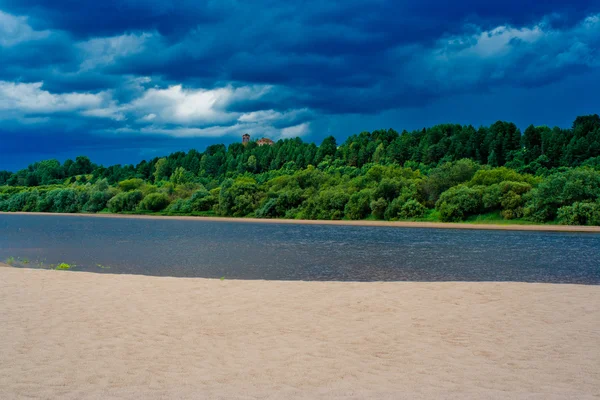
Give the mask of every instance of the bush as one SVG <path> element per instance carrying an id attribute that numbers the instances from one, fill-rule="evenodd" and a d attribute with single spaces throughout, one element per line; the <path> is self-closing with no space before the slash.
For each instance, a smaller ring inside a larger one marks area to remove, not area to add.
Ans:
<path id="1" fill-rule="evenodd" d="M 573 225 L 600 225 L 600 204 L 598 203 L 577 202 L 570 206 L 563 206 L 558 211 L 558 221 L 560 224 Z"/>
<path id="2" fill-rule="evenodd" d="M 427 208 L 423 205 L 417 201 L 413 199 L 414 200 L 409 200 L 402 205 L 400 212 L 400 217 L 407 219 L 420 218 L 424 216 L 427 210 Z"/>
<path id="3" fill-rule="evenodd" d="M 552 221 L 557 217 L 558 211 L 561 207 L 574 205 L 572 204 L 576 202 L 593 203 L 600 199 L 600 172 L 589 168 L 578 168 L 563 172 L 559 172 L 552 175 L 547 178 L 534 189 L 530 192 L 529 199 L 525 208 L 525 215 L 531 219 L 539 222 Z"/>
<path id="4" fill-rule="evenodd" d="M 242 217 L 253 213 L 258 206 L 263 195 L 258 189 L 258 186 L 255 179 L 243 177 L 235 180 L 228 179 L 223 182 L 219 196 L 218 208 L 219 214 L 226 216 L 231 216 Z"/>
<path id="5" fill-rule="evenodd" d="M 306 208 L 304 211 L 304 215 L 306 218 L 313 219 L 338 220 L 343 218 L 346 205 L 351 197 L 342 189 L 338 188 L 321 191 L 315 196 L 311 197 L 307 202 Z"/>
<path id="6" fill-rule="evenodd" d="M 443 193 L 436 204 L 436 208 L 440 213 L 441 220 L 445 222 L 456 222 L 465 220 L 470 215 L 476 214 L 481 211 L 483 202 L 482 197 L 483 187 L 469 187 L 464 185 L 460 185 L 452 188 Z"/>
<path id="7" fill-rule="evenodd" d="M 498 167 L 500 168 L 488 169 L 484 169 L 477 171 L 469 183 L 470 186 L 476 186 L 478 185 L 489 186 L 506 181 L 515 182 L 531 182 L 534 178 L 528 175 L 522 175 L 514 170 L 504 167 Z"/>
<path id="8" fill-rule="evenodd" d="M 134 179 L 130 179 L 119 182 L 118 185 L 121 190 L 125 192 L 131 191 L 139 189 L 144 185 L 144 181 L 142 179 L 136 178 L 132 178 Z"/>
<path id="9" fill-rule="evenodd" d="M 112 193 L 108 191 L 93 191 L 90 195 L 89 200 L 85 203 L 83 207 L 83 211 L 94 213 L 101 211 L 107 207 L 108 201 L 112 198 Z"/>
<path id="10" fill-rule="evenodd" d="M 350 196 L 349 200 L 344 209 L 344 213 L 347 218 L 353 220 L 358 220 L 363 219 L 367 217 L 371 211 L 370 206 L 370 199 L 372 195 L 372 191 L 367 189 L 354 193 Z"/>
<path id="11" fill-rule="evenodd" d="M 134 211 L 137 207 L 140 202 L 143 198 L 143 193 L 139 190 L 136 190 L 128 192 L 120 193 L 118 194 L 108 201 L 107 205 L 110 211 L 116 213 L 127 211 Z"/>
<path id="12" fill-rule="evenodd" d="M 388 202 L 383 198 L 378 198 L 380 199 L 375 200 L 370 203 L 371 212 L 375 218 L 380 219 L 384 219 L 385 215 L 385 212 L 388 206 Z"/>
<path id="13" fill-rule="evenodd" d="M 29 211 L 36 211 L 38 203 L 39 198 L 39 194 L 37 190 L 29 192 L 29 191 L 18 193 L 10 197 L 7 204 L 7 211 L 15 212 L 20 211 L 28 212 Z"/>
<path id="14" fill-rule="evenodd" d="M 164 210 L 168 206 L 170 202 L 169 198 L 166 194 L 162 193 L 151 193 L 142 200 L 139 205 L 139 209 L 144 210 L 153 211 L 155 212 Z"/>
<path id="15" fill-rule="evenodd" d="M 438 167 L 431 170 L 428 177 L 423 183 L 423 190 L 427 203 L 431 205 L 436 203 L 442 193 L 452 187 L 470 180 L 482 166 L 469 159 L 462 159 L 455 162 L 445 163 Z"/>
<path id="16" fill-rule="evenodd" d="M 79 193 L 73 189 L 55 189 L 47 192 L 42 196 L 38 202 L 37 210 L 43 212 L 51 212 L 74 213 L 79 212 L 83 203 L 87 202 L 88 198 L 87 193 Z"/>
<path id="17" fill-rule="evenodd" d="M 167 213 L 168 212 L 173 213 L 182 213 L 186 214 L 191 213 L 190 201 L 188 200 L 178 199 L 174 201 L 166 208 Z"/>
<path id="18" fill-rule="evenodd" d="M 217 203 L 217 198 L 211 195 L 209 191 L 203 188 L 193 193 L 189 201 L 189 206 L 191 211 L 201 212 L 202 211 L 207 211 L 211 210 L 213 206 Z"/>

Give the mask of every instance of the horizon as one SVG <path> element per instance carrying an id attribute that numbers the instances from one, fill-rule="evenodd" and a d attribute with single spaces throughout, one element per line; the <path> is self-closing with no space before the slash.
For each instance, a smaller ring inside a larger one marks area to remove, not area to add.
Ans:
<path id="1" fill-rule="evenodd" d="M 465 1 L 449 6 L 438 1 L 412 2 L 353 0 L 342 5 L 324 5 L 315 1 L 274 4 L 261 0 L 250 5 L 243 2 L 182 1 L 175 6 L 154 0 L 114 0 L 102 5 L 89 1 L 0 0 L 0 169 L 17 170 L 41 159 L 55 158 L 63 161 L 84 154 L 104 165 L 131 163 L 174 152 L 205 148 L 211 144 L 236 142 L 244 132 L 273 139 L 297 137 L 317 144 L 331 134 L 340 142 L 353 134 L 385 128 L 410 131 L 445 123 L 486 127 L 499 120 L 513 122 L 523 131 L 528 125 L 568 128 L 576 116 L 598 113 L 600 102 L 595 94 L 600 90 L 599 58 L 595 51 L 600 45 L 600 14 L 595 1 L 582 0 L 568 4 L 558 1 L 524 5 L 516 0 L 493 4 Z"/>

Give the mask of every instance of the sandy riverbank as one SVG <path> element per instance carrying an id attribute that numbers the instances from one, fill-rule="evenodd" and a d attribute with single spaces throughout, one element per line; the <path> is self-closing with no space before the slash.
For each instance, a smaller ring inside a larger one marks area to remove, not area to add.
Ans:
<path id="1" fill-rule="evenodd" d="M 82 216 L 100 218 L 122 218 L 145 219 L 160 219 L 227 222 L 254 223 L 261 223 L 319 225 L 371 226 L 409 228 L 465 229 L 480 230 L 502 230 L 527 231 L 572 232 L 581 232 L 600 233 L 600 226 L 541 225 L 494 224 L 480 223 L 446 223 L 424 222 L 390 221 L 379 221 L 361 220 L 357 221 L 341 220 L 303 220 L 281 219 L 238 218 L 218 217 L 171 216 L 147 215 L 99 214 L 82 214 L 23 212 L 16 212 L 12 213 L 4 212 L 0 212 L 0 215 L 23 215 L 54 216 L 66 216 L 75 217 Z"/>
<path id="2" fill-rule="evenodd" d="M 593 398 L 600 393 L 600 286 L 505 283 L 367 283 L 228 281 L 99 274 L 10 268 L 0 268 L 0 398 L 107 398 L 209 398 L 213 399 L 354 398 L 512 398 Z"/>

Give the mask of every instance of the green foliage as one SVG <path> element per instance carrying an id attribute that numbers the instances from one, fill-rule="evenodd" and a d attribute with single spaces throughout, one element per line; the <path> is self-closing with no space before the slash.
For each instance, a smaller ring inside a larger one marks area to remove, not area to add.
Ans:
<path id="1" fill-rule="evenodd" d="M 209 192 L 206 188 L 202 187 L 202 188 L 194 192 L 189 200 L 189 206 L 190 210 L 198 212 L 207 211 L 211 210 L 218 202 L 218 198 Z"/>
<path id="2" fill-rule="evenodd" d="M 155 182 L 157 182 L 165 178 L 169 175 L 169 167 L 168 162 L 166 158 L 160 158 L 162 159 L 158 159 L 155 163 L 155 167 L 154 176 Z"/>
<path id="3" fill-rule="evenodd" d="M 384 219 L 385 213 L 387 209 L 388 205 L 388 202 L 383 198 L 378 198 L 377 200 L 373 200 L 370 204 L 371 211 L 373 216 L 378 219 Z"/>
<path id="4" fill-rule="evenodd" d="M 558 209 L 558 221 L 560 224 L 571 225 L 600 225 L 600 203 L 576 202 L 569 206 L 564 206 Z"/>
<path id="5" fill-rule="evenodd" d="M 435 204 L 443 192 L 459 184 L 467 182 L 472 179 L 475 174 L 483 171 L 478 171 L 481 167 L 476 163 L 468 159 L 463 159 L 458 161 L 443 164 L 433 169 L 429 173 L 429 178 L 423 184 L 423 190 L 426 201 L 431 204 Z"/>
<path id="6" fill-rule="evenodd" d="M 144 184 L 145 184 L 143 180 L 139 178 L 131 178 L 133 179 L 128 179 L 120 182 L 119 181 L 118 186 L 122 191 L 126 192 L 141 189 Z"/>
<path id="7" fill-rule="evenodd" d="M 184 214 L 188 214 L 192 212 L 192 210 L 190 206 L 190 202 L 182 199 L 176 199 L 176 200 L 169 204 L 169 205 L 166 209 L 167 213 Z"/>
<path id="8" fill-rule="evenodd" d="M 16 212 L 21 211 L 27 212 L 28 211 L 37 211 L 38 207 L 39 197 L 39 193 L 36 189 L 32 191 L 25 191 L 14 195 L 10 197 L 7 203 L 6 211 Z"/>
<path id="9" fill-rule="evenodd" d="M 78 191 L 73 189 L 56 189 L 46 192 L 38 201 L 38 211 L 44 212 L 75 213 L 79 212 L 88 199 L 87 193 Z"/>
<path id="10" fill-rule="evenodd" d="M 178 185 L 181 185 L 194 182 L 196 181 L 194 174 L 188 171 L 185 168 L 181 167 L 177 167 L 170 177 L 170 181 Z"/>
<path id="11" fill-rule="evenodd" d="M 404 219 L 412 219 L 421 218 L 427 213 L 427 208 L 417 201 L 412 199 L 405 202 L 401 207 L 400 211 L 399 216 Z"/>
<path id="12" fill-rule="evenodd" d="M 66 263 L 61 263 L 55 267 L 57 268 L 55 269 L 60 270 L 68 270 L 74 267 L 74 266 L 71 265 Z"/>
<path id="13" fill-rule="evenodd" d="M 350 196 L 344 191 L 337 188 L 335 189 L 329 189 L 321 191 L 314 196 L 308 199 L 302 216 L 307 219 L 338 220 L 344 218 L 344 210 L 350 198 Z"/>
<path id="14" fill-rule="evenodd" d="M 561 207 L 570 206 L 578 202 L 596 202 L 600 197 L 600 172 L 589 168 L 578 168 L 560 172 L 551 175 L 531 191 L 525 210 L 525 215 L 534 220 L 539 222 L 552 221 L 557 217 L 558 211 Z"/>
<path id="15" fill-rule="evenodd" d="M 486 169 L 482 169 L 477 171 L 469 183 L 472 186 L 481 185 L 488 186 L 500 183 L 505 181 L 518 182 L 533 182 L 533 177 L 520 174 L 515 171 L 505 167 L 498 167 L 500 168 Z"/>
<path id="16" fill-rule="evenodd" d="M 480 212 L 483 204 L 482 197 L 482 187 L 471 187 L 464 185 L 460 185 L 452 188 L 443 193 L 436 204 L 436 208 L 440 213 L 441 220 L 445 222 L 457 222 L 465 220 L 467 216 L 476 214 Z"/>
<path id="17" fill-rule="evenodd" d="M 218 205 L 218 211 L 220 215 L 242 217 L 252 214 L 260 202 L 261 197 L 256 180 L 252 178 L 242 177 L 235 180 L 228 179 L 223 182 L 220 193 Z"/>
<path id="18" fill-rule="evenodd" d="M 107 205 L 110 212 L 117 213 L 127 211 L 134 211 L 143 198 L 143 193 L 139 190 L 133 190 L 135 191 L 119 193 L 108 201 Z"/>
<path id="19" fill-rule="evenodd" d="M 168 206 L 170 202 L 169 198 L 166 194 L 162 193 L 152 193 L 143 198 L 138 207 L 141 210 L 153 211 L 155 212 L 164 210 Z"/>
<path id="20" fill-rule="evenodd" d="M 14 173 L 0 170 L 0 211 L 98 212 L 107 208 L 112 212 L 160 212 L 190 214 L 216 213 L 224 216 L 272 218 L 357 219 L 371 218 L 392 220 L 409 219 L 456 221 L 477 219 L 477 215 L 508 220 L 571 223 L 598 223 L 594 216 L 600 193 L 600 116 L 592 115 L 577 118 L 570 129 L 529 126 L 522 135 L 514 124 L 502 121 L 481 128 L 452 124 L 444 124 L 413 131 L 380 130 L 352 135 L 339 146 L 334 137 L 326 137 L 319 147 L 298 138 L 281 140 L 271 146 L 258 146 L 256 142 L 211 145 L 204 151 L 175 152 L 166 157 L 145 160 L 136 165 L 96 166 L 84 155 L 61 163 L 57 160 L 40 161 Z"/>
<path id="21" fill-rule="evenodd" d="M 370 204 L 373 193 L 373 189 L 364 189 L 359 192 L 353 193 L 350 197 L 345 207 L 344 212 L 346 218 L 353 220 L 357 220 L 366 218 L 371 212 Z"/>

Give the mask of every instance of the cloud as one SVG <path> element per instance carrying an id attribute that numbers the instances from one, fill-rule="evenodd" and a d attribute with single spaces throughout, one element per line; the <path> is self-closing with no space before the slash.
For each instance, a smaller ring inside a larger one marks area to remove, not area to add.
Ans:
<path id="1" fill-rule="evenodd" d="M 281 134 L 280 137 L 283 138 L 287 138 L 300 137 L 304 136 L 309 133 L 310 127 L 309 123 L 303 123 L 301 124 L 285 128 L 281 130 Z"/>
<path id="2" fill-rule="evenodd" d="M 11 131 L 76 132 L 83 137 L 93 135 L 163 136 L 197 138 L 234 137 L 243 132 L 276 138 L 300 135 L 321 141 L 322 135 L 347 133 L 320 131 L 327 121 L 339 119 L 374 121 L 382 116 L 402 115 L 437 104 L 447 104 L 455 99 L 468 109 L 474 95 L 489 96 L 509 88 L 515 91 L 543 87 L 577 77 L 598 75 L 600 36 L 600 16 L 597 12 L 597 0 L 569 2 L 554 0 L 525 4 L 519 0 L 496 2 L 467 0 L 449 5 L 443 1 L 348 0 L 342 5 L 315 0 L 276 2 L 269 0 L 183 0 L 175 4 L 157 0 L 111 0 L 103 2 L 60 0 L 0 0 L 0 118 Z M 527 110 L 537 116 L 535 102 Z"/>
<path id="3" fill-rule="evenodd" d="M 54 94 L 42 89 L 43 82 L 29 83 L 17 83 L 0 81 L 0 110 L 27 113 L 49 114 L 57 112 L 72 111 L 91 109 L 100 107 L 104 100 L 104 94 L 74 93 L 58 94 Z"/>
<path id="4" fill-rule="evenodd" d="M 100 66 L 114 64 L 119 58 L 129 56 L 143 52 L 145 49 L 145 43 L 154 35 L 151 33 L 143 33 L 139 34 L 127 34 L 110 37 L 95 38 L 76 44 L 82 51 L 82 56 L 84 59 L 81 65 L 82 70 L 89 69 Z"/>
<path id="5" fill-rule="evenodd" d="M 145 91 L 143 95 L 122 108 L 133 113 L 139 114 L 142 120 L 168 124 L 204 125 L 209 124 L 218 125 L 235 121 L 238 117 L 238 113 L 228 111 L 226 107 L 237 101 L 247 101 L 259 98 L 268 91 L 269 87 L 257 86 L 236 88 L 229 86 L 213 89 L 186 89 L 181 85 L 175 85 L 165 88 L 151 88 Z"/>
<path id="6" fill-rule="evenodd" d="M 10 47 L 25 42 L 38 40 L 46 38 L 51 34 L 48 30 L 40 31 L 36 31 L 29 26 L 27 22 L 27 17 L 18 17 L 4 12 L 0 9 L 0 46 L 5 47 Z"/>

